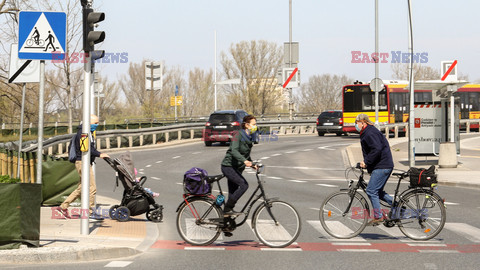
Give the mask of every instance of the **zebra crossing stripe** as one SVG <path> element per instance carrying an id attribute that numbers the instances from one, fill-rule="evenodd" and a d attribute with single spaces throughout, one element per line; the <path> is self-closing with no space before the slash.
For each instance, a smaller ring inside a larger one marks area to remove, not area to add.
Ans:
<path id="1" fill-rule="evenodd" d="M 478 243 L 480 242 L 480 229 L 465 223 L 445 223 L 444 229 L 445 228 L 446 228 L 468 239 L 473 242 Z"/>
<path id="2" fill-rule="evenodd" d="M 355 242 L 359 242 L 366 241 L 366 239 L 359 237 L 358 236 L 350 239 L 338 239 L 333 237 L 326 232 L 321 224 L 319 220 L 307 220 L 308 223 L 324 236 L 327 240 L 332 241 Z"/>

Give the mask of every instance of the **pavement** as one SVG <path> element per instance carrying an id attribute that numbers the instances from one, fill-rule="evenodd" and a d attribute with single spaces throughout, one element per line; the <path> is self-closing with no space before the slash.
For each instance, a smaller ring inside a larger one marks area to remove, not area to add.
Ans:
<path id="1" fill-rule="evenodd" d="M 441 168 L 437 166 L 437 178 L 439 186 L 444 185 L 466 187 L 473 187 L 480 188 L 480 137 L 479 133 L 461 134 L 460 145 L 460 155 L 457 155 L 458 165 L 456 168 Z M 395 169 L 407 171 L 409 169 L 408 148 L 408 138 L 403 137 L 401 138 L 390 138 L 389 141 L 394 162 Z M 355 166 L 357 162 L 362 161 L 363 157 L 360 142 L 347 146 L 345 150 L 348 161 L 351 166 Z M 415 163 L 415 167 L 428 168 L 430 165 L 438 165 L 439 156 L 416 156 Z"/>
<path id="2" fill-rule="evenodd" d="M 82 261 L 103 260 L 118 258 L 124 258 L 137 255 L 147 250 L 156 241 L 159 232 L 157 224 L 146 220 L 145 215 L 137 216 L 126 222 L 119 222 L 108 217 L 100 221 L 90 221 L 90 235 L 80 235 L 80 219 L 74 215 L 72 219 L 65 219 L 57 211 L 50 207 L 41 207 L 40 248 L 23 248 L 12 250 L 0 250 L 0 264 L 9 265 L 32 263 L 52 263 Z M 461 155 L 457 157 L 459 164 L 457 168 L 437 168 L 439 185 L 448 185 L 480 188 L 480 134 L 461 134 Z M 396 169 L 408 170 L 408 145 L 407 138 L 393 138 L 389 140 Z M 345 148 L 346 162 L 353 166 L 363 159 L 359 141 Z M 102 216 L 108 216 L 107 212 L 111 205 L 119 204 L 120 201 L 106 197 L 97 196 L 98 205 L 102 210 Z M 438 164 L 438 157 L 416 157 L 416 167 L 425 167 Z M 68 210 L 78 213 L 79 208 L 72 208 Z"/>
<path id="3" fill-rule="evenodd" d="M 0 265 L 8 264 L 49 263 L 101 260 L 130 257 L 144 252 L 156 241 L 158 234 L 157 224 L 147 220 L 144 214 L 132 217 L 128 222 L 119 222 L 108 217 L 108 211 L 112 205 L 120 204 L 120 201 L 97 195 L 97 207 L 102 210 L 96 210 L 103 216 L 105 220 L 89 220 L 90 235 L 81 235 L 80 230 L 81 221 L 78 214 L 80 209 L 76 207 L 69 207 L 71 219 L 66 219 L 53 207 L 41 207 L 40 242 L 40 248 L 24 248 L 9 250 L 0 250 Z"/>

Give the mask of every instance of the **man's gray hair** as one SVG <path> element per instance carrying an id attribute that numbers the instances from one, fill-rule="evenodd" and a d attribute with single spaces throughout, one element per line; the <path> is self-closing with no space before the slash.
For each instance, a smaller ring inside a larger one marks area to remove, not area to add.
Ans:
<path id="1" fill-rule="evenodd" d="M 362 114 L 364 113 L 357 115 L 356 119 L 356 123 L 358 121 L 362 121 L 362 120 L 368 123 L 369 124 L 373 125 L 374 123 L 370 120 L 368 115 L 366 114 Z"/>

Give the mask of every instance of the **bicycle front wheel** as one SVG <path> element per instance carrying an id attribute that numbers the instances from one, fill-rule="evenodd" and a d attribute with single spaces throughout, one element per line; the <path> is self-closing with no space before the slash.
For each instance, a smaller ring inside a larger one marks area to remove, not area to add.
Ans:
<path id="1" fill-rule="evenodd" d="M 301 224 L 299 215 L 295 208 L 286 202 L 276 200 L 272 201 L 266 202 L 259 206 L 255 212 L 252 222 L 252 226 L 258 239 L 264 244 L 270 247 L 276 248 L 280 248 L 288 246 L 294 242 L 300 234 Z"/>
<path id="2" fill-rule="evenodd" d="M 208 245 L 214 242 L 219 236 L 221 232 L 220 222 L 223 218 L 221 215 L 221 211 L 214 201 L 206 200 L 202 198 L 197 198 L 199 199 L 188 200 L 188 203 L 183 204 L 178 211 L 177 220 L 177 230 L 181 237 L 188 243 L 192 245 Z"/>
<path id="3" fill-rule="evenodd" d="M 443 201 L 439 195 L 431 191 L 422 189 L 422 190 L 410 192 L 401 197 L 399 205 L 394 216 L 400 220 L 398 223 L 400 229 L 404 235 L 414 240 L 428 240 L 438 235 L 443 228 L 446 220 L 446 210 Z"/>
<path id="4" fill-rule="evenodd" d="M 327 197 L 321 206 L 320 211 L 320 222 L 327 233 L 336 238 L 345 239 L 354 237 L 361 233 L 367 224 L 368 218 L 368 203 L 364 197 L 357 193 L 352 198 L 348 191 L 340 191 L 334 193 Z M 347 212 L 347 209 L 351 199 L 351 204 Z"/>

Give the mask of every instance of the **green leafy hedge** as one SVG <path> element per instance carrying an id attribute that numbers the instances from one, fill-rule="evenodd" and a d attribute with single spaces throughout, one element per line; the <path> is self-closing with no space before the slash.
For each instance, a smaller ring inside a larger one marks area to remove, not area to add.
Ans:
<path id="1" fill-rule="evenodd" d="M 21 180 L 18 178 L 10 178 L 10 176 L 6 175 L 1 175 L 0 178 L 0 183 L 19 183 Z"/>

